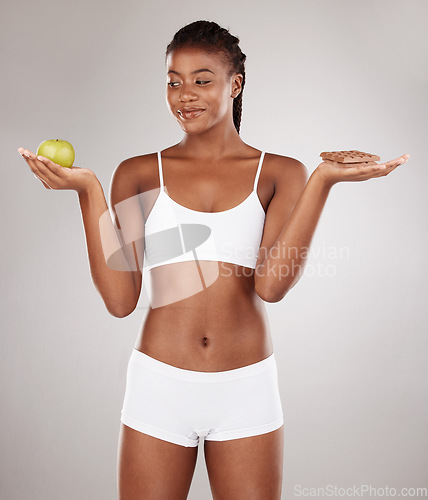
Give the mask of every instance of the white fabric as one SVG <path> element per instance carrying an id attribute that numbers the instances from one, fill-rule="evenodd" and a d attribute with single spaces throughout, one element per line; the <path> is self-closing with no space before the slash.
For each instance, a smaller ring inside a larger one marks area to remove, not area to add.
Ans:
<path id="1" fill-rule="evenodd" d="M 161 154 L 158 150 L 158 160 L 160 184 L 160 192 L 145 224 L 145 266 L 148 271 L 157 266 L 184 261 L 201 260 L 228 262 L 255 269 L 259 249 L 264 229 L 265 213 L 257 194 L 258 181 L 265 153 L 261 153 L 252 191 L 243 202 L 229 210 L 218 212 L 201 212 L 189 209 L 171 199 L 164 189 Z"/>
<path id="2" fill-rule="evenodd" d="M 121 422 L 134 429 L 160 439 L 184 446 L 198 446 L 199 438 L 216 441 L 222 441 L 258 435 L 278 429 L 283 423 L 283 414 L 278 384 L 277 366 L 274 353 L 259 362 L 239 368 L 220 372 L 206 372 L 187 370 L 164 363 L 133 348 L 127 369 L 126 388 L 121 415 Z"/>

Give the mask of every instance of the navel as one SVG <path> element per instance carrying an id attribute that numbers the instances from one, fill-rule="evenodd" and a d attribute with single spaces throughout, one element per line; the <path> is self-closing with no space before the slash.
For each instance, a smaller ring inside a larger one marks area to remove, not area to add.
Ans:
<path id="1" fill-rule="evenodd" d="M 202 341 L 203 345 L 206 346 L 208 345 L 208 338 L 206 337 L 204 337 Z"/>

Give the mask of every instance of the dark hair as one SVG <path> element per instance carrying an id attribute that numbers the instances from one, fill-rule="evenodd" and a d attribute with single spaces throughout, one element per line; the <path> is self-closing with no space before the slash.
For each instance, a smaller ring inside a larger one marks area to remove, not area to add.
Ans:
<path id="1" fill-rule="evenodd" d="M 167 46 L 165 57 L 165 63 L 169 54 L 176 49 L 188 47 L 197 47 L 212 53 L 218 53 L 223 56 L 228 67 L 227 77 L 230 78 L 234 72 L 241 73 L 243 77 L 240 93 L 234 98 L 233 111 L 233 120 L 236 129 L 239 135 L 242 111 L 242 98 L 245 82 L 245 64 L 246 56 L 241 50 L 239 46 L 239 38 L 231 34 L 227 29 L 220 27 L 217 23 L 204 20 L 200 20 L 191 23 L 183 27 L 174 35 L 173 39 Z"/>

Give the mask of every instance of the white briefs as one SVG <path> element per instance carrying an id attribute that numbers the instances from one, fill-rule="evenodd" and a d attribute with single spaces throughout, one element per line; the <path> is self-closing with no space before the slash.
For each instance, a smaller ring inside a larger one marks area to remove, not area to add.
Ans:
<path id="1" fill-rule="evenodd" d="M 236 369 L 218 372 L 205 372 L 182 369 L 162 362 L 133 348 L 127 367 L 126 388 L 121 415 L 121 422 L 129 427 L 157 438 L 187 447 L 198 446 L 200 438 L 215 441 L 222 441 L 258 435 L 276 430 L 283 425 L 283 414 L 279 391 L 276 360 L 273 353 L 262 361 Z"/>

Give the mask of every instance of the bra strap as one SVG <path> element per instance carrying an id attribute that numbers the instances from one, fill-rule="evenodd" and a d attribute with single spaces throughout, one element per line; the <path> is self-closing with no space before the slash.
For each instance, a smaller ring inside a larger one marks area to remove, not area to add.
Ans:
<path id="1" fill-rule="evenodd" d="M 256 191 L 257 189 L 258 181 L 260 173 L 264 158 L 265 152 L 266 151 L 262 151 L 260 158 L 258 167 L 255 179 L 254 184 L 253 190 Z"/>
<path id="2" fill-rule="evenodd" d="M 161 155 L 161 151 L 158 151 L 158 163 L 159 173 L 160 185 L 160 189 L 163 190 L 164 186 L 163 178 L 162 165 Z"/>

